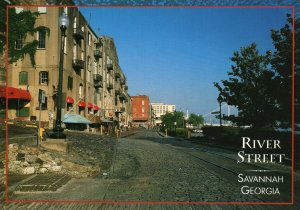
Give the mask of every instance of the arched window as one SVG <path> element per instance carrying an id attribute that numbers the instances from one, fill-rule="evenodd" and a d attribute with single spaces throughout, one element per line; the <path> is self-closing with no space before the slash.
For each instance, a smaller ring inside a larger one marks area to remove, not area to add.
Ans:
<path id="1" fill-rule="evenodd" d="M 46 32 L 43 30 L 39 30 L 37 34 L 38 46 L 37 48 L 39 49 L 43 49 L 45 48 L 46 38 Z"/>
<path id="2" fill-rule="evenodd" d="M 83 90 L 83 84 L 80 84 L 79 87 L 79 98 L 82 98 L 83 94 L 82 92 Z"/>

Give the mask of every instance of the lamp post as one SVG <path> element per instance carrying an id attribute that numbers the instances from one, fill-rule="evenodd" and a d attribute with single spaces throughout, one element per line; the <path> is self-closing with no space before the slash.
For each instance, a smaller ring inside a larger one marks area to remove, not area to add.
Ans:
<path id="1" fill-rule="evenodd" d="M 62 95 L 63 75 L 63 68 L 64 56 L 65 34 L 67 27 L 68 29 L 69 23 L 69 19 L 67 15 L 63 12 L 59 19 L 59 24 L 61 31 L 61 43 L 60 58 L 59 67 L 58 84 L 56 102 L 57 111 L 56 114 L 55 127 L 54 125 L 53 131 L 54 133 L 49 137 L 56 139 L 65 139 L 66 135 L 63 133 L 63 129 L 61 125 L 61 119 L 62 99 Z"/>
<path id="2" fill-rule="evenodd" d="M 220 123 L 220 127 L 222 127 L 222 118 L 221 107 L 222 101 L 223 101 L 221 96 L 219 95 L 217 99 L 219 103 L 220 108 L 219 109 L 219 113 Z"/>

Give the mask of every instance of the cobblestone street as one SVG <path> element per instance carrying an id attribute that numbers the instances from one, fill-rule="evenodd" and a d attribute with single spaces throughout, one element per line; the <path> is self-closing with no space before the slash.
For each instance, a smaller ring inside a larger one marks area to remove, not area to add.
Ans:
<path id="1" fill-rule="evenodd" d="M 290 202 L 290 172 L 284 166 L 275 166 L 277 173 L 283 175 L 286 179 L 286 183 L 277 186 L 281 189 L 281 195 L 242 195 L 241 190 L 241 185 L 237 180 L 237 174 L 249 169 L 262 169 L 262 166 L 236 165 L 236 152 L 220 149 L 194 145 L 188 141 L 160 136 L 154 131 L 143 130 L 132 136 L 118 140 L 110 169 L 93 178 L 72 179 L 55 192 L 15 193 L 8 199 L 12 201 L 22 200 L 35 201 L 66 201 L 70 204 L 23 203 L 13 202 L 4 207 L 8 209 L 22 208 L 39 209 L 56 209 L 59 205 L 61 209 L 177 209 L 232 209 L 233 206 L 217 205 L 192 205 L 187 202 L 267 202 Z M 294 209 L 290 206 L 265 205 L 236 205 L 234 209 Z M 144 202 L 186 202 L 184 206 L 158 203 L 154 206 Z M 110 204 L 116 201 L 125 203 L 122 205 Z M 296 175 L 296 187 L 300 176 Z M 132 202 L 132 206 L 128 204 L 124 202 Z M 84 202 L 93 204 L 79 204 Z"/>

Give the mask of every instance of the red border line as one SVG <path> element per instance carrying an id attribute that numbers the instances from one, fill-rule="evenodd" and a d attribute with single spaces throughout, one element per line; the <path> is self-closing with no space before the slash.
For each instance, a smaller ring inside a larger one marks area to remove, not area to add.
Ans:
<path id="1" fill-rule="evenodd" d="M 115 201 L 79 200 L 9 200 L 8 195 L 8 142 L 8 112 L 6 111 L 6 155 L 5 154 L 6 162 L 6 179 L 5 202 L 10 203 L 55 203 L 59 204 L 63 203 L 68 204 L 122 204 L 176 204 L 191 205 L 195 204 L 214 205 L 223 205 L 225 204 L 238 205 L 294 205 L 294 66 L 295 58 L 294 60 L 295 52 L 294 54 L 295 46 L 295 6 L 138 6 L 118 5 L 114 6 L 104 5 L 95 6 L 67 5 L 58 5 L 60 6 L 52 5 L 7 5 L 6 8 L 6 110 L 8 109 L 8 94 L 7 90 L 8 82 L 8 23 L 9 20 L 8 11 L 9 8 L 20 7 L 27 7 L 32 8 L 36 7 L 59 8 L 67 7 L 70 8 L 167 8 L 176 8 L 178 9 L 183 8 L 187 8 L 191 9 L 196 8 L 212 8 L 216 9 L 220 8 L 243 9 L 274 9 L 283 8 L 292 9 L 292 76 L 292 185 L 292 198 L 291 202 L 187 202 L 165 201 Z"/>
<path id="2" fill-rule="evenodd" d="M 294 91 L 295 81 L 294 74 L 295 74 L 294 70 L 295 66 L 295 18 L 294 14 L 295 16 L 294 10 L 295 12 L 295 7 L 293 7 L 292 10 L 292 187 L 292 202 L 294 205 L 294 160 L 294 134 L 295 125 L 294 117 L 295 114 L 294 99 L 295 89 Z"/>
<path id="3" fill-rule="evenodd" d="M 5 146 L 6 150 L 5 157 L 6 161 L 5 166 L 5 173 L 6 171 L 5 178 L 6 176 L 5 185 L 5 197 L 7 201 L 8 199 L 8 164 L 9 160 L 8 155 L 8 93 L 7 89 L 8 85 L 8 48 L 8 27 L 8 5 L 6 8 L 6 85 L 5 89 L 6 93 L 6 100 L 5 98 L 6 104 L 6 111 L 5 124 L 6 132 L 5 134 L 6 138 L 6 142 Z"/>

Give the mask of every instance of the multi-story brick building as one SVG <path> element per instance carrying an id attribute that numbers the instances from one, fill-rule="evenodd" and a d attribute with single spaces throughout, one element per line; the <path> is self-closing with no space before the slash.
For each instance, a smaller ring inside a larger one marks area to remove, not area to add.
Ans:
<path id="1" fill-rule="evenodd" d="M 130 97 L 128 93 L 128 87 L 125 75 L 119 66 L 117 53 L 113 39 L 105 36 L 98 36 L 88 24 L 85 18 L 77 8 L 57 7 L 33 7 L 25 8 L 17 8 L 18 12 L 29 9 L 40 13 L 36 21 L 36 26 L 47 26 L 50 30 L 49 36 L 41 32 L 38 32 L 32 36 L 28 35 L 24 40 L 21 36 L 18 44 L 21 47 L 26 41 L 36 39 L 38 42 L 38 48 L 35 57 L 36 65 L 33 67 L 28 56 L 9 66 L 8 73 L 8 87 L 11 92 L 9 96 L 9 103 L 8 118 L 19 120 L 33 120 L 38 119 L 41 110 L 41 120 L 52 123 L 56 115 L 56 99 L 58 78 L 58 74 L 61 31 L 58 24 L 58 19 L 64 11 L 69 17 L 70 23 L 66 33 L 64 51 L 63 78 L 62 95 L 63 95 L 62 108 L 62 116 L 67 113 L 75 113 L 87 118 L 95 124 L 117 122 L 122 122 L 123 125 L 128 125 L 131 119 Z M 38 93 L 39 89 L 44 90 L 46 94 L 46 101 L 39 111 Z"/>
<path id="2" fill-rule="evenodd" d="M 149 97 L 145 95 L 139 95 L 135 96 L 131 96 L 132 102 L 132 116 L 133 124 L 136 126 L 141 126 L 148 127 L 151 123 L 150 104 Z"/>

